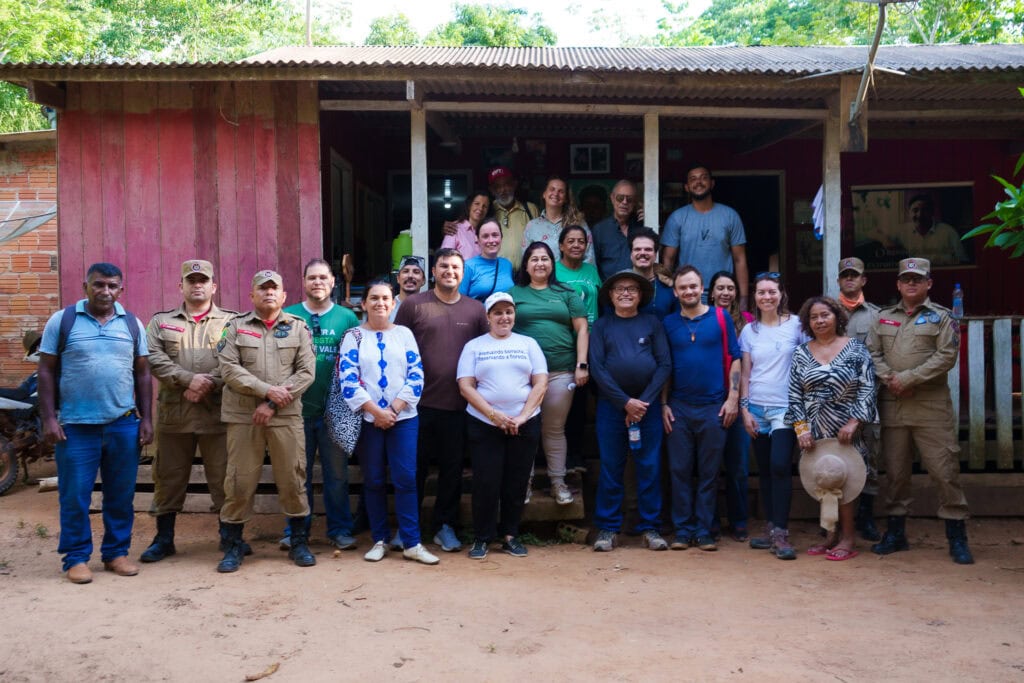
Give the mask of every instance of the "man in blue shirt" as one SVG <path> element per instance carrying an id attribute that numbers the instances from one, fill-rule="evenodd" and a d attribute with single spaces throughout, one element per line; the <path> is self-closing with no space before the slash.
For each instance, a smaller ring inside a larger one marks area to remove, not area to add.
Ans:
<path id="1" fill-rule="evenodd" d="M 121 270 L 108 262 L 91 265 L 83 285 L 86 297 L 71 308 L 53 314 L 46 324 L 40 348 L 39 395 L 44 438 L 56 445 L 61 533 L 58 547 L 68 579 L 74 583 L 90 583 L 93 577 L 87 565 L 93 549 L 89 510 L 92 490 L 98 471 L 102 474 L 104 536 L 100 551 L 104 569 L 122 576 L 135 576 L 139 567 L 127 559 L 134 519 L 133 503 L 140 447 L 154 440 L 151 416 L 152 388 L 145 331 L 139 321 L 116 302 L 123 292 Z M 61 327 L 64 315 L 74 315 L 73 325 Z"/>
<path id="2" fill-rule="evenodd" d="M 686 174 L 686 187 L 692 203 L 673 212 L 666 221 L 662 235 L 662 263 L 670 270 L 679 265 L 694 265 L 700 272 L 710 274 L 720 271 L 735 272 L 738 289 L 740 310 L 747 310 L 749 279 L 745 244 L 747 240 L 742 222 L 736 211 L 725 205 L 715 203 L 711 195 L 715 182 L 710 170 L 702 164 L 692 164 Z M 707 303 L 707 291 L 701 300 Z"/>
<path id="3" fill-rule="evenodd" d="M 628 239 L 632 233 L 644 226 L 639 215 L 639 198 L 636 185 L 628 180 L 619 180 L 611 191 L 613 214 L 595 224 L 591 229 L 594 251 L 599 274 L 604 281 L 621 270 L 627 270 L 631 267 L 630 260 L 630 248 Z"/>
<path id="4" fill-rule="evenodd" d="M 680 314 L 670 315 L 663 320 L 672 356 L 673 373 L 662 394 L 664 428 L 666 432 L 672 487 L 672 519 L 676 534 L 670 548 L 681 551 L 694 544 L 704 551 L 715 551 L 717 547 L 711 531 L 716 509 L 717 481 L 728 429 L 737 417 L 740 376 L 740 351 L 731 317 L 722 310 L 702 303 L 703 282 L 700 272 L 692 266 L 683 266 L 674 273 L 674 289 L 681 306 Z"/>

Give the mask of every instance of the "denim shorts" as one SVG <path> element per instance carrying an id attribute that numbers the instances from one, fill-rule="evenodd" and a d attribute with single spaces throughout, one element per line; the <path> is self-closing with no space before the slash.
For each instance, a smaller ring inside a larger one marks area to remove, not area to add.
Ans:
<path id="1" fill-rule="evenodd" d="M 750 403 L 748 407 L 749 413 L 757 420 L 759 434 L 770 434 L 778 429 L 791 428 L 793 427 L 785 423 L 784 418 L 787 411 L 787 407 L 781 407 L 767 406 Z"/>

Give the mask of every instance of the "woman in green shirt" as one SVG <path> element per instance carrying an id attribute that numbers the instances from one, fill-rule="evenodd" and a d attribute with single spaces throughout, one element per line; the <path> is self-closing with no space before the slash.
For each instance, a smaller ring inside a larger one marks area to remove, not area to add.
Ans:
<path id="1" fill-rule="evenodd" d="M 598 309 L 597 301 L 601 283 L 597 268 L 591 263 L 586 263 L 584 259 L 589 245 L 589 234 L 582 226 L 569 225 L 562 229 L 558 239 L 558 243 L 561 256 L 556 264 L 555 273 L 558 281 L 572 288 L 578 294 L 586 309 L 588 325 L 592 326 L 597 317 Z"/>
<path id="2" fill-rule="evenodd" d="M 548 388 L 541 407 L 542 441 L 547 460 L 548 473 L 552 486 L 552 495 L 559 505 L 569 505 L 574 498 L 565 483 L 566 455 L 565 421 L 572 402 L 573 388 L 585 386 L 589 378 L 587 359 L 589 340 L 586 310 L 578 295 L 569 287 L 559 282 L 555 274 L 555 258 L 550 248 L 542 242 L 533 242 L 525 250 L 521 271 L 517 272 L 516 286 L 509 290 L 515 300 L 517 313 L 514 331 L 534 338 L 544 351 L 549 373 Z"/>

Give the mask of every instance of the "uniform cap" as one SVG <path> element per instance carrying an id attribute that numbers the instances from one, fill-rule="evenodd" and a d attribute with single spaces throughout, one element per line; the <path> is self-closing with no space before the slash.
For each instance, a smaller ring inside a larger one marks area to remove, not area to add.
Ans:
<path id="1" fill-rule="evenodd" d="M 204 260 L 193 259 L 182 262 L 181 269 L 181 278 L 183 279 L 192 274 L 201 274 L 213 280 L 214 273 L 213 266 L 211 262 Z"/>
<path id="2" fill-rule="evenodd" d="M 861 276 L 865 271 L 865 264 L 861 259 L 854 257 L 840 259 L 838 266 L 838 272 L 841 273 L 848 270 L 856 271 Z"/>
<path id="3" fill-rule="evenodd" d="M 504 178 L 514 178 L 513 173 L 508 168 L 499 166 L 491 170 L 488 175 L 488 184 L 490 185 Z"/>
<path id="4" fill-rule="evenodd" d="M 899 261 L 899 271 L 898 275 L 901 276 L 908 273 L 920 275 L 926 278 L 930 277 L 930 260 L 922 258 L 911 257 Z"/>
<path id="5" fill-rule="evenodd" d="M 279 287 L 283 287 L 283 280 L 280 274 L 272 270 L 261 270 L 254 275 L 252 279 L 252 287 L 258 287 L 268 282 L 272 281 L 276 283 Z"/>

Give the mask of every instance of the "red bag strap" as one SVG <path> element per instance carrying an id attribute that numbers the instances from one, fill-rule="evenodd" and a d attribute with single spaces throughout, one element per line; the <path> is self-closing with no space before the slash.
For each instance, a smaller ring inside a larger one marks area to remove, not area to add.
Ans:
<path id="1" fill-rule="evenodd" d="M 721 332 L 722 338 L 722 347 L 725 385 L 727 390 L 729 386 L 729 372 L 732 362 L 732 358 L 729 354 L 728 339 L 725 316 L 722 308 L 715 306 L 716 315 Z"/>

